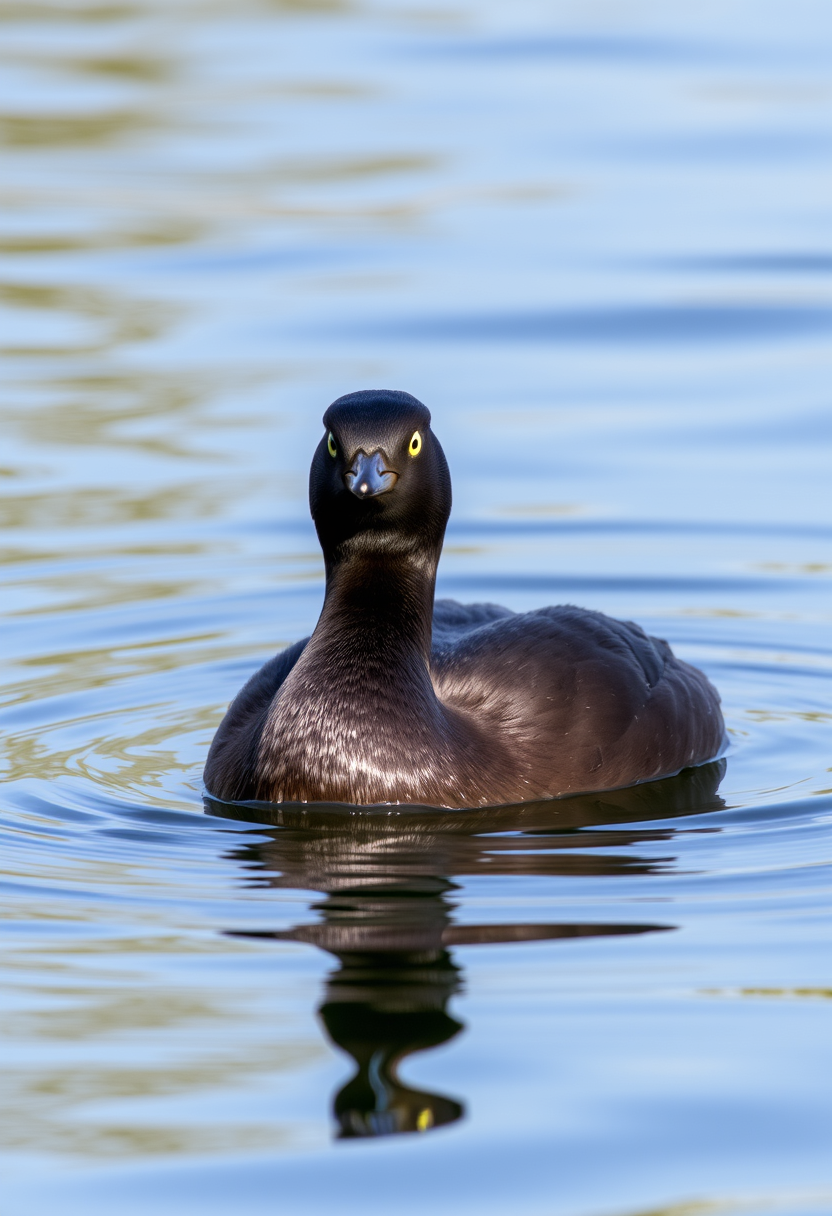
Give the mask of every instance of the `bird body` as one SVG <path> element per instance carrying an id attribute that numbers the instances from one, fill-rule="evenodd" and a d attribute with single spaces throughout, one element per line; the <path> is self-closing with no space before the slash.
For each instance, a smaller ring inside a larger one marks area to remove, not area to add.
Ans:
<path id="1" fill-rule="evenodd" d="M 451 502 L 449 471 L 425 407 L 406 393 L 375 390 L 339 398 L 324 415 L 327 434 L 316 451 L 310 476 L 310 501 L 325 559 L 327 579 L 323 609 L 313 636 L 282 651 L 253 676 L 229 708 L 210 749 L 204 777 L 210 794 L 221 799 L 281 802 L 411 803 L 447 807 L 484 806 L 617 788 L 665 776 L 716 757 L 725 734 L 717 693 L 702 672 L 677 659 L 666 642 L 648 637 L 638 626 L 567 604 L 521 614 L 490 604 L 463 605 L 434 598 L 435 576 Z"/>

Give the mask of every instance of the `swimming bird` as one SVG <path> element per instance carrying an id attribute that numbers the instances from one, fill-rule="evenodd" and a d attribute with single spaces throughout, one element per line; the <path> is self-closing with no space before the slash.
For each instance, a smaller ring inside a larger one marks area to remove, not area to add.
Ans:
<path id="1" fill-rule="evenodd" d="M 205 786 L 212 796 L 228 801 L 393 803 L 455 808 L 495 805 L 619 788 L 670 775 L 714 758 L 723 747 L 724 729 L 718 694 L 702 672 L 675 657 L 667 642 L 647 636 L 638 625 L 567 604 L 519 614 L 493 604 L 464 605 L 434 598 L 436 573 L 451 507 L 451 475 L 427 408 L 408 392 L 367 389 L 338 398 L 323 414 L 324 433 L 310 465 L 310 507 L 325 560 L 326 586 L 322 611 L 313 634 L 278 653 L 249 680 L 229 708 L 211 745 L 205 770 Z"/>

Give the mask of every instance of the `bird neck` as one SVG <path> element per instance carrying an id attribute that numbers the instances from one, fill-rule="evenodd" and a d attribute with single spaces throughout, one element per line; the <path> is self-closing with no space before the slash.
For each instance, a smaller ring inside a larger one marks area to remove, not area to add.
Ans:
<path id="1" fill-rule="evenodd" d="M 325 600 L 316 629 L 275 698 L 259 745 L 258 772 L 264 774 L 258 795 L 273 801 L 297 800 L 366 803 L 419 799 L 413 773 L 428 772 L 436 762 L 436 740 L 442 740 L 447 725 L 444 710 L 436 696 L 429 667 L 436 562 L 388 554 L 383 557 L 363 554 L 328 562 Z"/>
<path id="2" fill-rule="evenodd" d="M 336 643 L 347 663 L 357 655 L 383 656 L 389 662 L 397 656 L 415 658 L 418 654 L 426 665 L 430 659 L 434 594 L 438 556 L 417 550 L 392 555 L 388 552 L 343 555 L 327 565 L 326 591 L 321 615 L 312 640 L 314 644 Z"/>

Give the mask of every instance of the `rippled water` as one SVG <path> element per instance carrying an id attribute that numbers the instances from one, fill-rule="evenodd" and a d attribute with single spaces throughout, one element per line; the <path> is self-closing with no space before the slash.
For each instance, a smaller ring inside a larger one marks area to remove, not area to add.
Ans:
<path id="1" fill-rule="evenodd" d="M 809 1212 L 831 1211 L 829 823 L 832 806 L 832 374 L 832 17 L 827 3 L 439 3 L 339 0 L 0 0 L 2 494 L 2 738 L 4 1214 L 310 1212 L 588 1213 Z M 304 495 L 322 410 L 338 394 L 368 385 L 404 388 L 428 402 L 454 474 L 455 507 L 440 575 L 439 593 L 524 608 L 566 599 L 637 620 L 705 669 L 721 690 L 733 744 L 725 762 L 637 791 L 482 813 L 232 810 L 202 803 L 201 767 L 223 707 L 257 664 L 315 625 L 323 571 Z"/>

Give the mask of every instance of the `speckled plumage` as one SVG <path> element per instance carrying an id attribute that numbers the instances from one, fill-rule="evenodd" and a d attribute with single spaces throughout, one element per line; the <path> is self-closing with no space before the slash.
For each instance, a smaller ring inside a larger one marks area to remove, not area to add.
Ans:
<path id="1" fill-rule="evenodd" d="M 370 391 L 338 399 L 324 415 L 326 433 L 314 456 L 310 476 L 310 503 L 325 557 L 327 582 L 324 606 L 314 634 L 277 655 L 256 673 L 233 702 L 214 739 L 204 774 L 209 793 L 225 800 L 422 804 L 452 807 L 489 805 L 621 787 L 665 776 L 713 758 L 722 748 L 724 730 L 718 695 L 703 673 L 676 658 L 666 642 L 648 637 L 638 626 L 568 605 L 519 614 L 493 605 L 462 605 L 434 598 L 435 574 L 451 504 L 450 477 L 426 407 L 406 393 Z M 362 499 L 344 478 L 358 452 L 379 454 L 379 466 L 394 471 L 394 486 Z M 408 443 L 417 429 L 423 442 L 416 458 L 408 455 Z M 330 432 L 338 455 L 326 450 Z"/>

